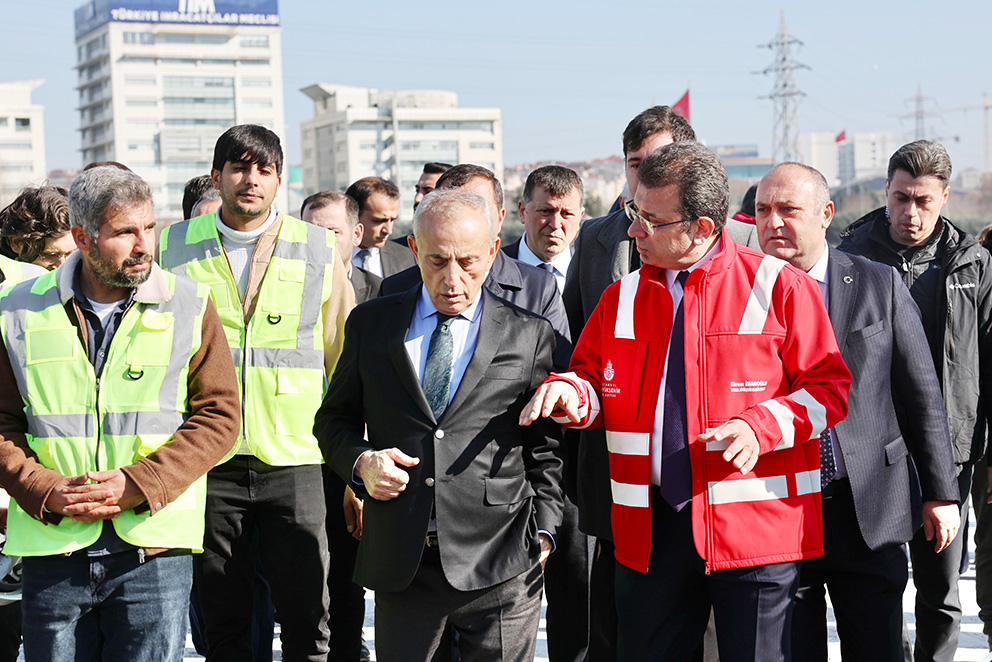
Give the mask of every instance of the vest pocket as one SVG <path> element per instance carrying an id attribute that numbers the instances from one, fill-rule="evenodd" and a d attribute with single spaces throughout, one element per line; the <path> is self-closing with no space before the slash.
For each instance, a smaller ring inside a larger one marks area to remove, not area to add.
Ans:
<path id="1" fill-rule="evenodd" d="M 209 288 L 214 304 L 222 318 L 225 318 L 224 312 L 236 311 L 236 314 L 241 315 L 240 308 L 241 310 L 240 302 L 235 303 L 232 299 L 229 286 L 227 282 L 220 280 L 218 281 L 204 282 Z"/>
<path id="2" fill-rule="evenodd" d="M 286 315 L 299 314 L 303 297 L 304 283 L 307 265 L 304 261 L 278 259 L 278 265 L 275 258 L 268 269 L 278 266 L 278 278 L 266 277 L 262 282 L 258 306 L 263 313 L 269 313 Z"/>
<path id="3" fill-rule="evenodd" d="M 284 435 L 304 436 L 311 437 L 313 424 L 313 415 L 319 405 L 323 390 L 323 377 L 321 371 L 312 369 L 290 368 L 276 368 L 276 433 Z"/>
<path id="4" fill-rule="evenodd" d="M 168 366 L 172 351 L 174 331 L 174 321 L 171 315 L 164 314 L 153 310 L 147 310 L 142 313 L 139 323 L 141 332 L 133 334 L 129 341 L 126 356 L 127 363 L 134 367 L 137 374 L 143 366 L 154 366 L 161 367 Z"/>
<path id="5" fill-rule="evenodd" d="M 27 435 L 28 446 L 37 454 L 40 463 L 45 467 L 66 476 L 75 476 L 80 475 L 91 469 L 95 469 L 92 458 L 95 454 L 95 445 L 92 439 L 79 437 L 71 438 L 37 438 Z"/>
<path id="6" fill-rule="evenodd" d="M 25 334 L 25 342 L 26 364 L 30 366 L 49 362 L 74 360 L 82 346 L 77 338 L 77 330 L 73 328 L 48 328 L 26 329 Z"/>

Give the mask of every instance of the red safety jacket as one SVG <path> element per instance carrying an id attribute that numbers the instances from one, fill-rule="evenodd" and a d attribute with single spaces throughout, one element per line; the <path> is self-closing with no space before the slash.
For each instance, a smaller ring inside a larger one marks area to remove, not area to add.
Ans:
<path id="1" fill-rule="evenodd" d="M 711 260 L 691 272 L 684 289 L 686 404 L 691 469 L 694 542 L 709 571 L 792 561 L 823 555 L 819 468 L 819 434 L 845 417 L 851 376 L 842 358 L 816 281 L 780 260 L 737 245 L 723 232 L 721 249 Z M 633 569 L 646 573 L 651 549 L 651 439 L 674 309 L 662 269 L 646 266 L 608 287 L 590 318 L 574 350 L 569 373 L 548 378 L 570 381 L 579 390 L 581 421 L 576 425 L 555 414 L 557 422 L 579 428 L 606 426 L 613 499 L 612 520 L 617 560 Z M 744 476 L 721 456 L 728 442 L 701 444 L 696 436 L 733 418 L 745 420 L 755 432 L 761 452 L 754 470 Z"/>

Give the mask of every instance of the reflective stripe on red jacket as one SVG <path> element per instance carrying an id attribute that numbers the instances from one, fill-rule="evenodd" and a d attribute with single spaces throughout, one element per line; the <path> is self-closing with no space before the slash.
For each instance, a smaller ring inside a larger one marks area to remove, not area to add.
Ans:
<path id="1" fill-rule="evenodd" d="M 823 554 L 819 470 L 819 434 L 845 417 L 851 376 L 840 354 L 816 281 L 782 261 L 734 244 L 724 232 L 721 251 L 690 274 L 684 290 L 686 402 L 693 495 L 693 527 L 695 547 L 710 569 L 738 568 L 817 557 Z M 651 549 L 651 437 L 668 346 L 673 309 L 663 270 L 648 265 L 608 287 L 576 344 L 569 373 L 548 378 L 571 381 L 579 390 L 582 419 L 577 425 L 555 417 L 561 423 L 580 428 L 606 426 L 613 494 L 612 520 L 617 559 L 626 566 L 645 573 Z M 721 457 L 727 443 L 699 443 L 696 436 L 733 418 L 743 419 L 755 431 L 761 457 L 751 472 L 743 475 Z"/>

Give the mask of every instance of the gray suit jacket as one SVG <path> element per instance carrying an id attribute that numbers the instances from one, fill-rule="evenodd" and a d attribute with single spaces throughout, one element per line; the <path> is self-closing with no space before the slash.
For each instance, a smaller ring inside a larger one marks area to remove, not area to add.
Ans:
<path id="1" fill-rule="evenodd" d="M 895 270 L 890 267 L 830 248 L 828 267 L 829 279 L 829 313 L 841 353 L 852 374 L 848 418 L 834 426 L 851 484 L 857 520 L 864 540 L 874 550 L 908 541 L 922 524 L 920 500 L 960 500 L 942 394 L 916 304 Z"/>
<path id="2" fill-rule="evenodd" d="M 572 247 L 573 252 L 562 296 L 572 338 L 577 339 L 606 288 L 630 272 L 632 258 L 637 255 L 633 240 L 627 234 L 630 222 L 621 209 L 606 216 L 584 222 Z M 582 532 L 612 541 L 610 513 L 612 502 L 607 451 L 604 429 L 581 431 L 579 444 L 578 489 L 579 524 Z M 735 242 L 759 250 L 755 227 L 731 220 L 727 224 L 728 233 Z"/>
<path id="3" fill-rule="evenodd" d="M 355 582 L 376 590 L 399 591 L 410 585 L 419 565 L 434 503 L 442 567 L 449 584 L 461 591 L 481 589 L 510 579 L 536 566 L 540 552 L 539 529 L 554 533 L 561 519 L 561 461 L 557 455 L 562 429 L 547 418 L 525 428 L 517 423 L 523 406 L 551 369 L 553 333 L 548 322 L 482 290 L 482 309 L 477 347 L 449 407 L 435 420 L 403 343 L 421 290 L 415 288 L 398 295 L 377 298 L 355 308 L 347 322 L 342 355 L 316 417 L 314 431 L 326 462 L 344 480 L 351 483 L 354 463 L 364 450 L 396 447 L 421 462 L 407 469 L 411 481 L 398 498 L 387 501 L 365 499 L 364 526 L 355 569 Z M 367 424 L 368 441 L 362 438 Z"/>
<path id="4" fill-rule="evenodd" d="M 404 244 L 387 240 L 384 245 L 380 248 L 380 256 L 383 272 L 383 278 L 387 278 L 392 275 L 400 272 L 416 264 L 415 258 L 409 247 Z"/>
<path id="5" fill-rule="evenodd" d="M 382 282 L 380 277 L 359 267 L 352 265 L 352 271 L 350 280 L 356 295 L 356 304 L 360 304 L 371 299 L 376 297 Z"/>

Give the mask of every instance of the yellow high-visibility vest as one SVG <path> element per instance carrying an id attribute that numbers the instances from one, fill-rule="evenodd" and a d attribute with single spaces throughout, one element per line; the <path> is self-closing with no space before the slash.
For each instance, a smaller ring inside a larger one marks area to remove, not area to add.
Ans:
<path id="1" fill-rule="evenodd" d="M 271 466 L 291 466 L 322 463 L 322 457 L 312 430 L 314 417 L 325 388 L 322 308 L 330 297 L 335 256 L 334 233 L 283 214 L 271 260 L 267 266 L 252 316 L 246 325 L 242 302 L 216 226 L 215 214 L 209 214 L 166 227 L 160 238 L 160 263 L 164 269 L 209 286 L 231 349 L 241 388 L 242 421 L 241 438 L 256 457 Z"/>
<path id="2" fill-rule="evenodd" d="M 55 271 L 5 290 L 0 295 L 0 330 L 23 401 L 27 422 L 27 442 L 43 465 L 68 477 L 125 467 L 153 452 L 170 440 L 188 416 L 187 380 L 190 360 L 200 347 L 202 320 L 209 294 L 206 287 L 154 268 L 158 278 L 164 278 L 172 296 L 159 303 L 131 303 L 109 345 L 108 354 L 99 380 L 62 301 Z M 126 510 L 112 521 L 118 535 L 126 542 L 140 547 L 202 550 L 206 480 L 202 476 L 177 498 L 152 515 Z M 10 507 L 5 555 L 40 556 L 69 553 L 92 545 L 100 536 L 103 522 L 76 522 L 67 517 L 54 526 L 35 520 L 13 502 Z"/>

